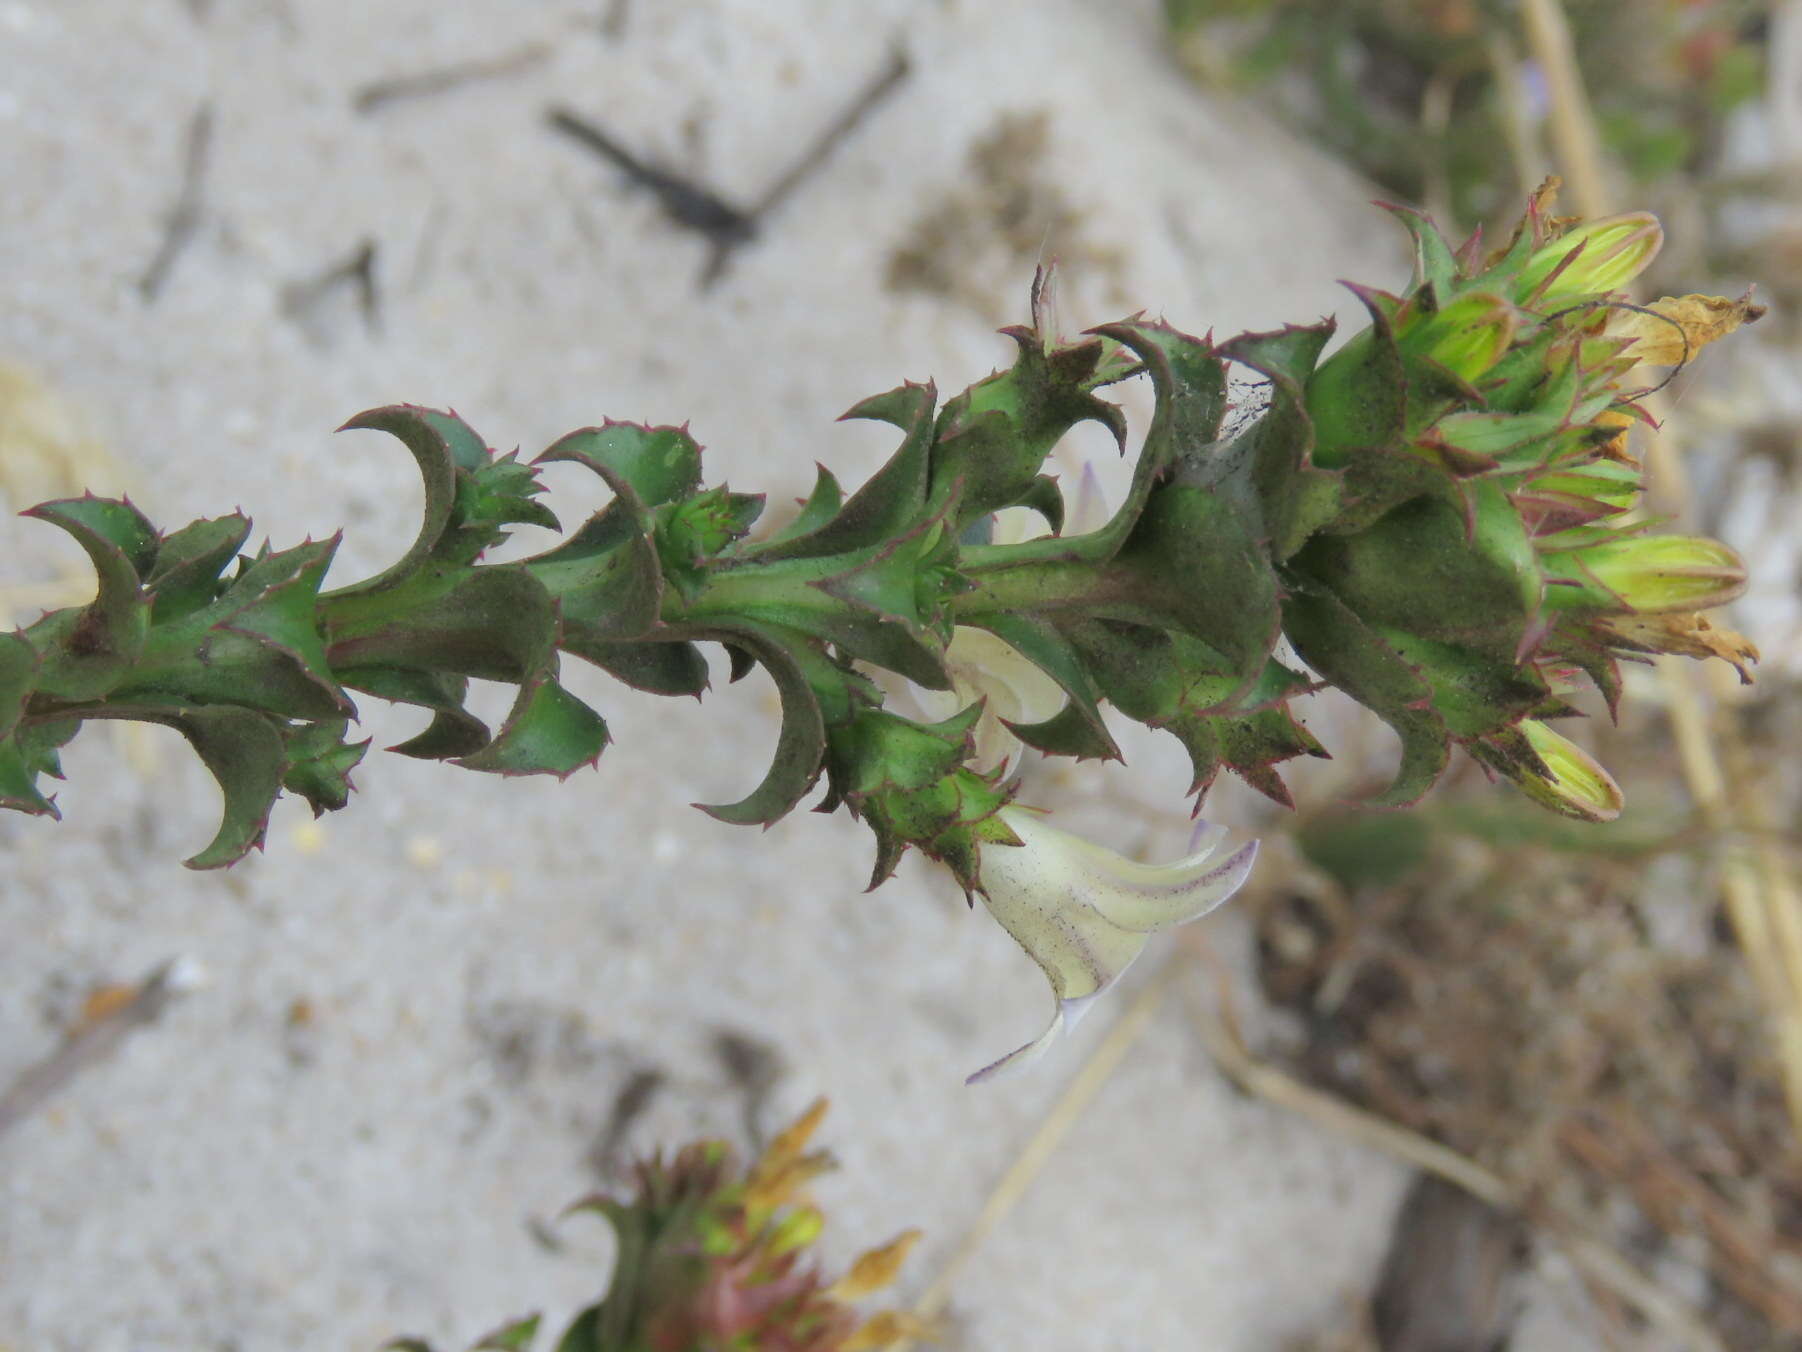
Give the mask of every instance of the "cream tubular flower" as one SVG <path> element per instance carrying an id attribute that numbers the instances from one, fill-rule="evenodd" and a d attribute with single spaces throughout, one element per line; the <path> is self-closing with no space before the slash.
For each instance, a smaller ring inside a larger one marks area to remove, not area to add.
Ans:
<path id="1" fill-rule="evenodd" d="M 1050 718 L 1063 708 L 1067 698 L 1055 681 L 1003 640 L 983 630 L 961 626 L 956 628 L 943 660 L 953 682 L 951 691 L 920 691 L 915 698 L 927 718 L 939 722 L 981 699 L 987 702 L 975 730 L 975 748 L 971 762 L 974 768 L 986 770 L 1011 763 L 1021 750 L 1021 744 L 1005 724 L 1031 724 Z"/>
<path id="2" fill-rule="evenodd" d="M 1012 765 L 1023 746 L 1006 725 L 1039 723 L 1056 715 L 1065 705 L 1068 697 L 1051 677 L 1003 640 L 981 629 L 957 626 L 943 660 L 953 683 L 950 691 L 916 691 L 912 696 L 925 717 L 940 722 L 981 699 L 986 703 L 976 729 L 972 766 L 983 770 Z M 1109 517 L 1098 475 L 1086 462 L 1064 524 L 1068 534 L 1098 530 Z M 1033 537 L 1033 526 L 1044 526 L 1036 512 L 1022 508 L 1009 508 L 997 513 L 991 527 L 991 543 L 1017 543 Z"/>
<path id="3" fill-rule="evenodd" d="M 1228 832 L 1222 827 L 1206 826 L 1198 836 L 1196 853 L 1161 867 L 1142 864 L 1046 823 L 1037 811 L 1009 805 L 998 815 L 1022 843 L 1017 847 L 988 843 L 982 850 L 981 889 L 989 912 L 1045 971 L 1058 1005 L 1042 1036 L 968 1077 L 971 1084 L 1018 1070 L 1045 1052 L 1063 1029 L 1072 1027 L 1095 999 L 1109 989 L 1144 949 L 1152 933 L 1203 917 L 1233 895 L 1250 873 L 1258 843 L 1250 842 L 1219 863 L 1212 858 Z"/>

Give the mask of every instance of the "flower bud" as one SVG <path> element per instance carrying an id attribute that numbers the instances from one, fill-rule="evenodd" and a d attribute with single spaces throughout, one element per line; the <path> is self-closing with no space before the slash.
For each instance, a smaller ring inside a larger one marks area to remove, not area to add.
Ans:
<path id="1" fill-rule="evenodd" d="M 1593 821 L 1607 821 L 1617 818 L 1624 804 L 1621 790 L 1606 769 L 1581 747 L 1537 720 L 1525 720 L 1520 726 L 1533 750 L 1544 764 L 1546 774 L 1531 782 L 1522 781 L 1529 794 L 1557 810 Z"/>
<path id="2" fill-rule="evenodd" d="M 823 1232 L 824 1216 L 816 1207 L 805 1206 L 781 1216 L 769 1229 L 765 1242 L 769 1254 L 774 1257 L 805 1248 L 813 1244 Z"/>
<path id="3" fill-rule="evenodd" d="M 1617 819 L 1623 805 L 1622 791 L 1604 767 L 1583 749 L 1538 720 L 1527 719 L 1512 728 L 1470 745 L 1471 753 L 1484 764 L 1513 780 L 1531 799 L 1562 815 L 1596 823 Z"/>
<path id="4" fill-rule="evenodd" d="M 1602 609 L 1625 609 L 1639 613 L 1704 610 L 1728 602 L 1743 590 L 1748 577 L 1742 559 L 1724 543 L 1705 537 L 1639 535 L 1545 558 L 1547 574 L 1575 582 L 1583 599 L 1575 603 L 1579 607 L 1599 603 Z M 1555 587 L 1548 590 L 1548 603 L 1570 607 L 1569 588 Z"/>
<path id="5" fill-rule="evenodd" d="M 1535 251 L 1513 283 L 1518 302 L 1544 307 L 1623 289 L 1649 265 L 1662 245 L 1662 227 L 1651 213 L 1637 212 L 1586 223 Z"/>

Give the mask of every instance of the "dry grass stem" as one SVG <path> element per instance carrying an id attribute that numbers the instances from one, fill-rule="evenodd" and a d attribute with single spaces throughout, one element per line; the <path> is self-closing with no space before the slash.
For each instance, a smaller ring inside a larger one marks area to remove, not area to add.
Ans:
<path id="1" fill-rule="evenodd" d="M 1528 1192 L 1474 1160 L 1426 1136 L 1306 1084 L 1278 1068 L 1257 1060 L 1246 1047 L 1233 1011 L 1228 973 L 1201 944 L 1190 945 L 1221 991 L 1217 1010 L 1195 1009 L 1194 1026 L 1222 1072 L 1249 1094 L 1306 1118 L 1325 1129 L 1439 1177 L 1489 1205 L 1523 1215 L 1568 1258 L 1585 1279 L 1626 1303 L 1652 1324 L 1696 1352 L 1726 1352 L 1726 1345 L 1688 1306 L 1583 1227 L 1576 1218 L 1541 1200 L 1523 1204 Z"/>
<path id="2" fill-rule="evenodd" d="M 1067 1135 L 1144 1032 L 1159 1007 L 1181 962 L 1174 957 L 1157 970 L 1080 1069 L 990 1194 L 942 1268 L 924 1290 L 911 1313 L 923 1323 L 932 1323 L 943 1313 L 960 1276 L 983 1244 L 1024 1196 Z M 890 1352 L 908 1352 L 914 1345 L 910 1339 L 895 1344 Z"/>

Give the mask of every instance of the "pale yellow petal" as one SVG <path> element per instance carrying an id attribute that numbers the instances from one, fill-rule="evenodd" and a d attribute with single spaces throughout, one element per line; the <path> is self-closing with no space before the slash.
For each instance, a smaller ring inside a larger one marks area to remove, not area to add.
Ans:
<path id="1" fill-rule="evenodd" d="M 1663 298 L 1646 307 L 1646 311 L 1620 311 L 1609 321 L 1608 336 L 1634 339 L 1634 345 L 1624 354 L 1645 365 L 1676 365 L 1693 359 L 1704 346 L 1731 333 L 1744 324 L 1754 322 L 1764 314 L 1766 308 L 1753 302 L 1749 293 L 1736 299 L 1698 294 Z"/>
<path id="2" fill-rule="evenodd" d="M 1028 885 L 1091 908 L 1112 925 L 1139 933 L 1174 927 L 1205 915 L 1233 895 L 1248 875 L 1256 854 L 1255 842 L 1244 847 L 1220 864 L 1210 862 L 1227 833 L 1221 828 L 1207 827 L 1198 836 L 1194 853 L 1163 866 L 1140 863 L 1084 838 L 1051 826 L 1041 814 L 1018 808 L 1004 809 L 1002 817 L 1027 846 L 1037 873 Z"/>

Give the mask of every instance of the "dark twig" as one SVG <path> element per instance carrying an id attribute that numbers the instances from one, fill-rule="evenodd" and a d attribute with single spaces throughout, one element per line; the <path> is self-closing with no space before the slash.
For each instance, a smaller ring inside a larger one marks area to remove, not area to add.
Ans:
<path id="1" fill-rule="evenodd" d="M 359 311 L 369 332 L 379 332 L 381 322 L 379 285 L 376 274 L 377 243 L 366 238 L 348 257 L 312 278 L 288 284 L 282 290 L 281 306 L 285 316 L 307 328 L 313 328 L 309 321 L 313 311 L 326 296 L 345 283 L 351 284 L 355 291 Z"/>
<path id="2" fill-rule="evenodd" d="M 753 220 L 760 222 L 784 201 L 829 158 L 834 149 L 853 132 L 869 113 L 893 92 L 910 71 L 910 61 L 904 48 L 898 45 L 892 49 L 888 64 L 878 76 L 862 89 L 852 101 L 796 160 L 758 199 L 750 213 Z M 725 272 L 732 250 L 743 240 L 724 243 L 717 241 L 702 278 L 703 288 L 710 286 Z"/>
<path id="3" fill-rule="evenodd" d="M 545 62 L 552 50 L 543 43 L 531 43 L 501 56 L 460 63 L 432 70 L 381 79 L 362 86 L 353 96 L 352 105 L 358 113 L 369 114 L 389 104 L 451 91 L 470 83 L 518 74 Z"/>
<path id="4" fill-rule="evenodd" d="M 177 962 L 170 961 L 154 969 L 122 1003 L 77 1023 L 53 1053 L 22 1071 L 0 1095 L 0 1135 L 23 1120 L 58 1093 L 82 1071 L 109 1057 L 132 1031 L 154 1023 L 181 989 Z"/>
<path id="5" fill-rule="evenodd" d="M 564 108 L 551 108 L 545 116 L 550 127 L 574 139 L 624 171 L 633 184 L 649 189 L 658 199 L 666 214 L 677 224 L 707 236 L 718 247 L 730 247 L 754 236 L 757 227 L 753 215 L 732 205 L 711 190 L 687 178 L 643 162 L 598 127 Z"/>
<path id="6" fill-rule="evenodd" d="M 888 64 L 854 99 L 758 200 L 750 213 L 759 219 L 777 207 L 808 177 L 820 167 L 839 144 L 851 134 L 869 113 L 889 96 L 910 72 L 910 61 L 904 48 L 896 46 L 891 52 Z"/>
<path id="7" fill-rule="evenodd" d="M 551 108 L 546 115 L 548 125 L 588 147 L 625 172 L 632 182 L 655 193 L 668 216 L 678 224 L 704 235 L 713 247 L 700 281 L 704 290 L 722 276 L 734 250 L 756 237 L 762 218 L 788 198 L 828 158 L 833 150 L 896 88 L 911 68 L 905 50 L 897 45 L 884 69 L 747 210 L 732 205 L 712 190 L 682 176 L 644 162 L 595 125 L 562 108 Z"/>
<path id="8" fill-rule="evenodd" d="M 783 1056 L 773 1045 L 734 1029 L 723 1027 L 715 1030 L 713 1048 L 723 1067 L 743 1096 L 743 1122 L 746 1139 L 754 1149 L 761 1149 L 764 1143 L 762 1120 L 767 1102 L 786 1072 Z"/>
<path id="9" fill-rule="evenodd" d="M 614 1098 L 605 1124 L 587 1153 L 587 1163 L 602 1180 L 611 1178 L 618 1164 L 621 1150 L 632 1127 L 667 1083 L 665 1072 L 653 1067 L 640 1067 L 632 1072 Z"/>
<path id="10" fill-rule="evenodd" d="M 204 172 L 212 134 L 213 114 L 211 106 L 203 104 L 194 114 L 188 126 L 181 183 L 174 203 L 167 216 L 163 241 L 139 281 L 139 291 L 146 302 L 155 302 L 177 259 L 197 231 L 201 216 Z"/>

